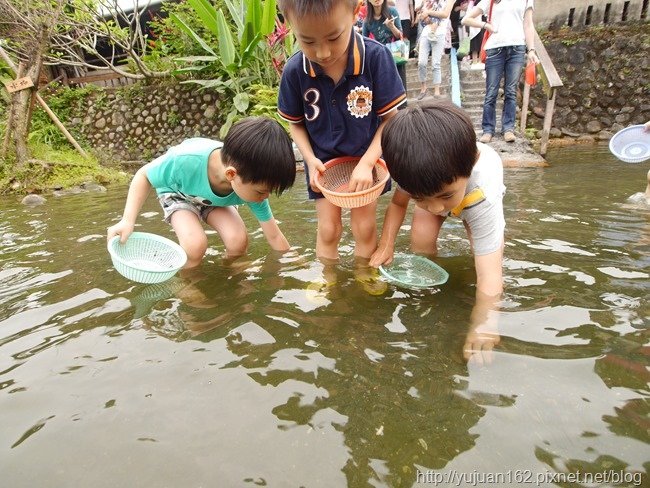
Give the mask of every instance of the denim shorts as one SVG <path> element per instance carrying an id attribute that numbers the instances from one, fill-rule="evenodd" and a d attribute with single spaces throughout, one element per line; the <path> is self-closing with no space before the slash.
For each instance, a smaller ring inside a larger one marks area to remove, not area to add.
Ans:
<path id="1" fill-rule="evenodd" d="M 203 222 L 207 222 L 207 218 L 210 212 L 217 207 L 213 206 L 205 205 L 197 201 L 188 200 L 184 195 L 176 193 L 166 193 L 159 196 L 158 200 L 164 212 L 164 220 L 168 223 L 170 223 L 172 214 L 178 210 L 188 210 L 198 216 Z"/>

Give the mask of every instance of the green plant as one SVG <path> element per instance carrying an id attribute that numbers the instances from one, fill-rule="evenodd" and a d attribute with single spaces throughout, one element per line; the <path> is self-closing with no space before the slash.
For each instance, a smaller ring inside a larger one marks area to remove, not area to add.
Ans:
<path id="1" fill-rule="evenodd" d="M 572 46 L 578 43 L 581 39 L 577 38 L 568 38 L 566 39 L 562 39 L 561 42 L 564 45 L 568 47 Z"/>
<path id="2" fill-rule="evenodd" d="M 248 87 L 254 83 L 270 85 L 277 83 L 283 56 L 273 55 L 273 51 L 280 49 L 283 55 L 286 49 L 293 49 L 293 45 L 288 39 L 288 29 L 276 20 L 276 0 L 240 0 L 238 5 L 234 0 L 224 0 L 231 22 L 228 22 L 223 10 L 213 7 L 208 0 L 187 0 L 212 38 L 217 41 L 214 49 L 209 38 L 204 38 L 198 33 L 179 15 L 171 14 L 172 20 L 203 49 L 205 55 L 176 58 L 177 62 L 190 64 L 184 68 L 177 70 L 176 74 L 196 74 L 204 71 L 213 74 L 210 78 L 185 80 L 181 83 L 191 83 L 216 90 L 225 102 L 225 120 L 221 128 L 221 137 L 225 135 L 234 121 L 246 114 L 252 104 Z M 229 27 L 229 23 L 235 26 L 232 32 Z"/>
<path id="3" fill-rule="evenodd" d="M 104 184 L 128 181 L 129 177 L 126 173 L 100 165 L 96 156 L 84 158 L 71 148 L 54 149 L 46 144 L 30 142 L 30 150 L 33 157 L 25 167 L 17 173 L 10 159 L 4 162 L 8 164 L 0 164 L 0 194 L 9 193 L 24 193 L 36 191 L 44 191 L 59 188 L 65 188 L 77 185 L 89 180 Z"/>
<path id="4" fill-rule="evenodd" d="M 181 117 L 178 113 L 174 111 L 171 111 L 167 113 L 167 125 L 168 125 L 173 128 L 173 127 L 177 127 L 180 123 L 181 119 Z"/>
<path id="5" fill-rule="evenodd" d="M 142 98 L 145 92 L 143 86 L 141 82 L 136 83 L 128 86 L 120 90 L 119 93 L 123 100 L 128 104 L 134 104 L 135 101 Z"/>
<path id="6" fill-rule="evenodd" d="M 9 82 L 13 80 L 12 72 L 8 66 L 0 59 L 0 84 L 4 84 Z M 0 89 L 0 104 L 8 105 L 10 98 L 8 93 L 4 89 Z"/>
<path id="7" fill-rule="evenodd" d="M 277 108 L 277 101 L 278 93 L 276 88 L 264 85 L 258 84 L 256 85 L 251 85 L 249 88 L 251 92 L 251 107 L 250 114 L 257 116 L 265 116 L 273 118 L 279 122 L 288 130 L 288 123 L 278 115 Z"/>
<path id="8" fill-rule="evenodd" d="M 90 85 L 84 87 L 72 88 L 54 85 L 43 95 L 49 107 L 65 126 L 74 114 L 81 112 L 81 103 L 89 96 L 99 90 L 96 86 Z M 39 106 L 34 112 L 31 123 L 28 139 L 30 143 L 48 145 L 54 149 L 59 149 L 71 146 L 63 134 L 53 123 L 45 112 Z M 85 143 L 82 134 L 73 127 L 67 127 L 78 142 Z M 104 92 L 99 91 L 100 95 Z"/>

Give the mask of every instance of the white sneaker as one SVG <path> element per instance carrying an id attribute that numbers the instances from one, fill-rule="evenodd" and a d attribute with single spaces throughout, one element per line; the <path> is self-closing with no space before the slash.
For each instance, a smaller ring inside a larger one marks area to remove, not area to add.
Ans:
<path id="1" fill-rule="evenodd" d="M 483 63 L 475 63 L 470 66 L 470 70 L 484 70 L 485 68 L 485 64 Z"/>

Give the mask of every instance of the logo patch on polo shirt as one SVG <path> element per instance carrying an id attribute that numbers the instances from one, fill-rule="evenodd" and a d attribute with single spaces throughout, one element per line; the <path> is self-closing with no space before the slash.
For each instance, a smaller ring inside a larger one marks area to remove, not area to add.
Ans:
<path id="1" fill-rule="evenodd" d="M 372 107 L 372 92 L 367 86 L 360 85 L 351 90 L 347 96 L 347 104 L 350 114 L 357 118 L 362 118 L 367 116 L 370 114 Z"/>

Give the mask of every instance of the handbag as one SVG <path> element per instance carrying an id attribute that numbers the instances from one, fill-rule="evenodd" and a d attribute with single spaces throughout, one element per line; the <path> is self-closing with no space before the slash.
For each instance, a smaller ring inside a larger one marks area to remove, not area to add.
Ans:
<path id="1" fill-rule="evenodd" d="M 526 84 L 531 86 L 531 87 L 536 85 L 537 81 L 536 72 L 536 67 L 535 63 L 531 62 L 529 62 L 525 70 L 525 82 Z"/>
<path id="2" fill-rule="evenodd" d="M 487 55 L 485 49 L 485 45 L 491 34 L 487 29 L 484 33 L 480 49 L 480 62 L 485 63 Z M 494 2 L 494 0 L 491 0 L 489 10 L 487 23 L 491 23 L 492 17 L 492 13 Z"/>
<path id="3" fill-rule="evenodd" d="M 407 62 L 410 48 L 410 42 L 407 40 L 400 39 L 386 44 L 390 51 L 396 64 L 397 65 L 401 65 Z"/>

